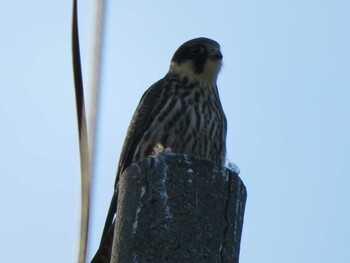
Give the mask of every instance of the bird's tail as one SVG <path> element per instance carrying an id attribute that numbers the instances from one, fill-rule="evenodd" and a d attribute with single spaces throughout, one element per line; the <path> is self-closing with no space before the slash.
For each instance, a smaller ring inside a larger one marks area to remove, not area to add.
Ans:
<path id="1" fill-rule="evenodd" d="M 113 222 L 106 234 L 104 238 L 101 242 L 99 247 L 95 255 L 91 261 L 91 263 L 110 263 L 111 259 L 112 246 L 114 233 L 114 228 L 115 222 Z"/>

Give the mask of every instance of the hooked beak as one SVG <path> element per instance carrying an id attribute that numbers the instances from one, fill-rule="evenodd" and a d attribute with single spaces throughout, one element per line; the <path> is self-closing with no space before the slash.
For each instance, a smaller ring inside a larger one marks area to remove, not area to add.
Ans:
<path id="1" fill-rule="evenodd" d="M 215 48 L 214 47 L 209 55 L 209 59 L 210 58 L 214 60 L 222 60 L 223 56 L 221 52 L 219 47 Z"/>

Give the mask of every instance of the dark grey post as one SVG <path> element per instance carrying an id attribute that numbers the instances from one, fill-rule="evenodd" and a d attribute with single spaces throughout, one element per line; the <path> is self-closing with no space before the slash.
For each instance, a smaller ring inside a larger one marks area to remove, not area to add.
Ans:
<path id="1" fill-rule="evenodd" d="M 129 262 L 148 263 L 168 263 L 227 262 L 238 263 L 246 195 L 246 188 L 236 173 L 212 162 L 193 156 L 164 153 L 154 157 L 148 158 L 141 162 L 131 166 L 121 175 L 118 205 L 112 252 L 112 263 L 125 263 Z"/>

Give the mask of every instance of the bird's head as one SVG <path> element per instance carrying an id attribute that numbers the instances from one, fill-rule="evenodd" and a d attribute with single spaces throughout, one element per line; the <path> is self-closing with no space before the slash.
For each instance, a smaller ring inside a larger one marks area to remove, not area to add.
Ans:
<path id="1" fill-rule="evenodd" d="M 218 74 L 221 68 L 222 62 L 223 57 L 220 50 L 220 45 L 215 41 L 208 38 L 200 37 L 202 38 L 198 38 L 190 40 L 181 45 L 174 54 L 171 63 L 170 67 L 169 72 L 185 76 L 190 80 L 196 80 L 202 82 L 202 83 L 215 84 L 217 79 Z"/>

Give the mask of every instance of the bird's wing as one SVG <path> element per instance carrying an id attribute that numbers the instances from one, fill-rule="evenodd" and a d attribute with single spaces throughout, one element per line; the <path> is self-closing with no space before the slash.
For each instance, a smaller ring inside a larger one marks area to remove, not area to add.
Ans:
<path id="1" fill-rule="evenodd" d="M 166 76 L 154 84 L 144 93 L 133 116 L 127 132 L 123 147 L 121 152 L 117 171 L 116 175 L 115 186 L 115 190 L 110 205 L 101 239 L 101 245 L 106 237 L 107 233 L 111 233 L 110 228 L 113 227 L 113 219 L 116 212 L 117 207 L 118 193 L 118 184 L 120 176 L 126 168 L 132 164 L 132 160 L 135 153 L 136 148 L 139 142 L 151 123 L 155 115 L 161 106 L 161 99 L 163 91 L 167 88 L 166 81 L 167 76 Z"/>
<path id="2" fill-rule="evenodd" d="M 144 93 L 133 116 L 127 132 L 127 133 L 121 153 L 119 162 L 118 167 L 115 185 L 116 188 L 120 176 L 126 168 L 130 166 L 139 142 L 143 136 L 145 132 L 149 127 L 154 117 L 159 109 L 161 103 L 160 99 L 165 88 L 166 84 L 165 77 L 154 84 Z"/>

